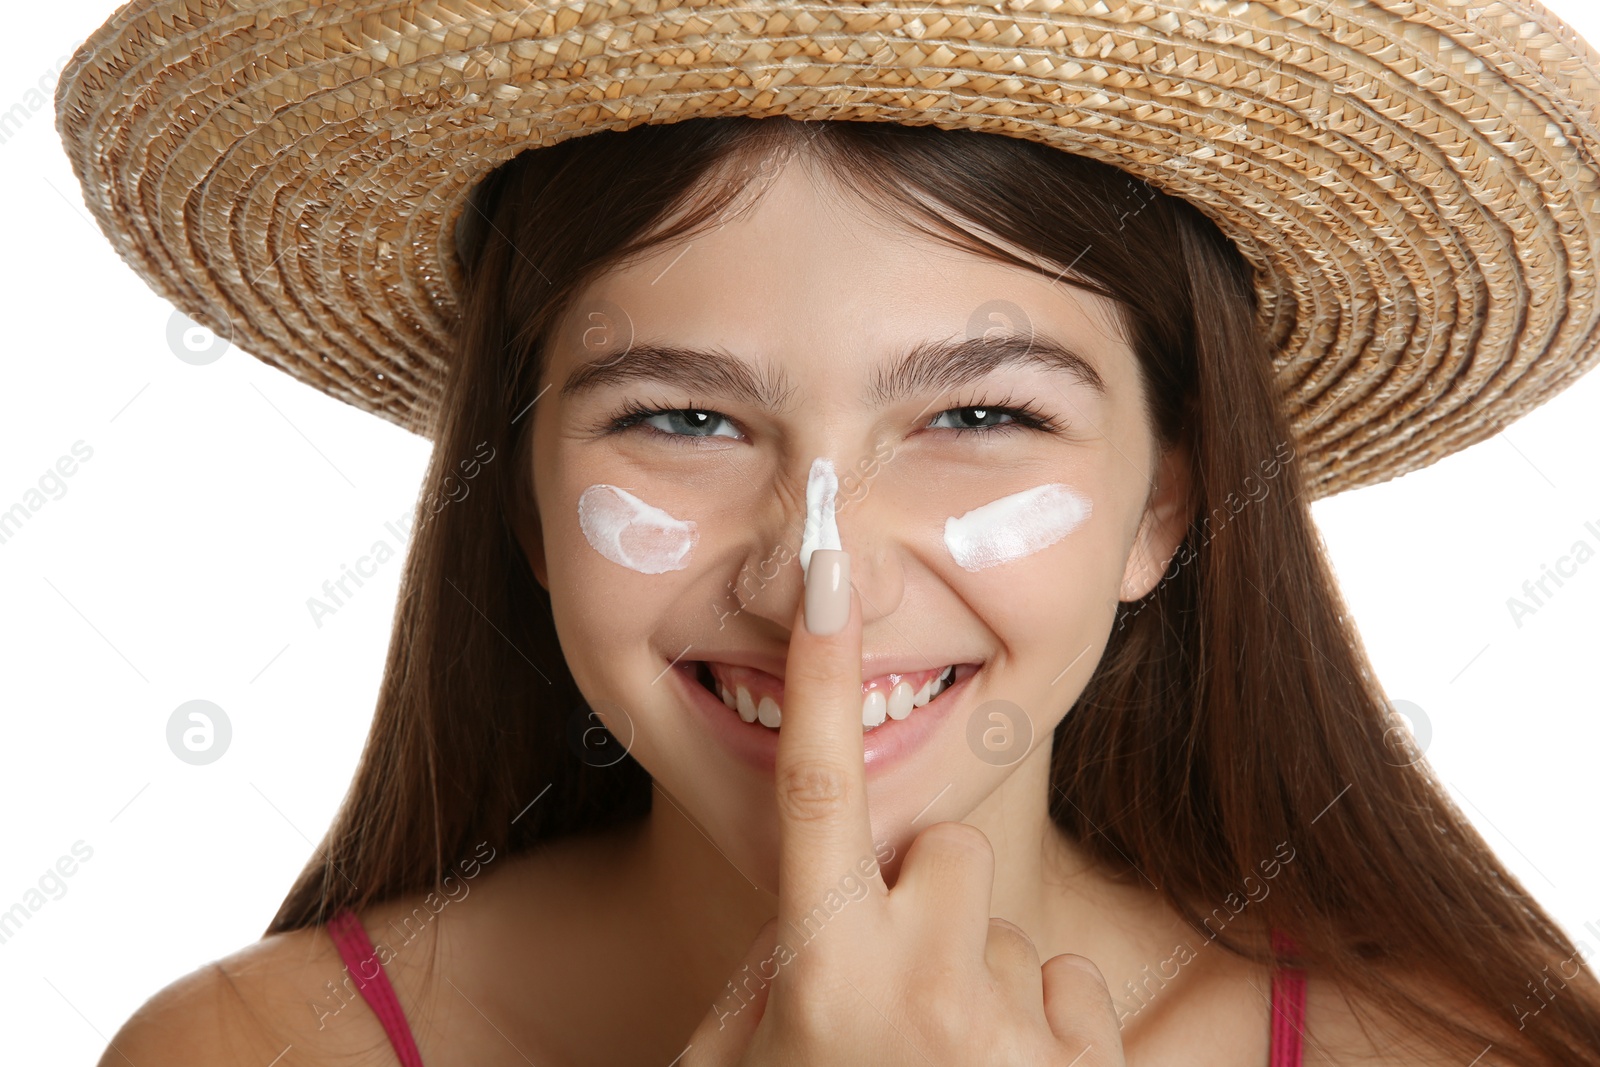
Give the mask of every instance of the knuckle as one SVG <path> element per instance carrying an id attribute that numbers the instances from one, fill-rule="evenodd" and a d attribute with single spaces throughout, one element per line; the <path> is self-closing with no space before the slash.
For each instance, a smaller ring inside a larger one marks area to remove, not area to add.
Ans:
<path id="1" fill-rule="evenodd" d="M 849 684 L 849 676 L 829 662 L 819 663 L 809 661 L 788 665 L 785 672 L 785 705 L 819 695 L 823 695 Z M 859 676 L 853 685 L 859 690 Z M 815 638 L 815 640 L 827 640 L 827 638 Z M 804 504 L 803 499 L 800 503 L 803 510 Z"/>
<path id="2" fill-rule="evenodd" d="M 792 1041 L 804 1045 L 820 1040 L 837 1020 L 838 1015 L 832 1004 L 813 987 L 804 983 L 798 983 L 791 989 L 786 991 L 780 1008 L 782 1028 Z"/>
<path id="3" fill-rule="evenodd" d="M 798 761 L 783 769 L 775 784 L 777 801 L 784 813 L 791 819 L 806 822 L 826 821 L 837 816 L 850 803 L 849 780 L 840 768 L 823 759 L 810 758 Z"/>
<path id="4" fill-rule="evenodd" d="M 963 1047 L 971 1035 L 973 1027 L 982 1020 L 974 1019 L 974 1005 L 970 990 L 951 975 L 943 972 L 935 972 L 926 976 L 911 1002 L 910 1009 L 914 1014 L 913 1026 L 917 1032 L 932 1040 L 937 1047 Z"/>
<path id="5" fill-rule="evenodd" d="M 811 966 L 802 973 L 790 974 L 788 982 L 775 985 L 769 1004 L 777 1027 L 784 1035 L 784 1045 L 798 1049 L 813 1049 L 827 1046 L 838 1033 L 841 1021 L 859 1008 L 859 998 L 830 971 Z M 808 1056 L 797 1062 L 814 1062 Z"/>

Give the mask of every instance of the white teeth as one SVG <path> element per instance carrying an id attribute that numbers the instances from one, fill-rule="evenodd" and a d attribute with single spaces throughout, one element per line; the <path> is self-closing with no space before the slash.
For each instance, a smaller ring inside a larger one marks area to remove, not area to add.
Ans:
<path id="1" fill-rule="evenodd" d="M 939 675 L 925 683 L 924 687 L 913 696 L 913 708 L 922 707 L 937 697 L 944 689 L 949 687 L 953 678 L 954 668 L 952 665 Z"/>
<path id="2" fill-rule="evenodd" d="M 874 689 L 864 695 L 862 701 L 862 723 L 864 728 L 870 728 L 880 725 L 885 719 L 888 706 L 888 700 L 880 689 Z"/>
<path id="3" fill-rule="evenodd" d="M 864 732 L 882 725 L 887 719 L 904 720 L 916 708 L 924 707 L 953 683 L 954 666 L 950 666 L 914 692 L 907 681 L 898 681 L 891 690 L 873 689 L 862 696 L 862 723 Z M 765 726 L 776 729 L 781 725 L 782 708 L 771 696 L 764 696 L 757 704 L 747 687 L 741 685 L 731 692 L 720 680 L 715 686 L 721 700 L 747 723 L 759 721 Z"/>
<path id="4" fill-rule="evenodd" d="M 914 694 L 909 683 L 903 680 L 895 684 L 887 699 L 887 716 L 896 720 L 902 720 L 908 716 L 913 708 Z"/>

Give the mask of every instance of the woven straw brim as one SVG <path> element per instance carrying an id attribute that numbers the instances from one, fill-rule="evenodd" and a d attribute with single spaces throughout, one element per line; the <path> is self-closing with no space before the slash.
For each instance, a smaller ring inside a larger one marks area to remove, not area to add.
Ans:
<path id="1" fill-rule="evenodd" d="M 1591 48 L 1537 2 L 1115 2 L 1111 0 L 1007 0 L 1003 3 L 521 3 L 510 0 L 434 0 L 428 2 L 136 0 L 118 12 L 77 51 L 57 90 L 58 128 L 97 221 L 126 261 L 172 304 L 248 351 L 338 398 L 421 434 L 429 432 L 458 317 L 454 225 L 473 184 L 517 152 L 596 131 L 716 115 L 874 120 L 985 130 L 1035 140 L 1115 164 L 1164 191 L 1191 199 L 1224 229 L 1256 269 L 1262 320 L 1312 498 L 1395 477 L 1490 436 L 1570 383 L 1597 359 L 1596 257 L 1600 217 L 1600 64 Z"/>

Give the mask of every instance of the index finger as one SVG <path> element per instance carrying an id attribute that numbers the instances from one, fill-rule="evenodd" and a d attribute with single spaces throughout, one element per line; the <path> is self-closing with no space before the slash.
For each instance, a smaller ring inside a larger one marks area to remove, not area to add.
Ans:
<path id="1" fill-rule="evenodd" d="M 816 549 L 811 555 L 806 577 L 806 592 L 792 626 L 785 672 L 783 706 L 775 768 L 779 842 L 779 919 L 799 927 L 834 894 L 847 874 L 885 886 L 876 864 L 868 812 L 861 719 L 861 621 L 858 599 L 851 589 L 848 554 L 842 550 Z M 837 614 L 847 614 L 843 626 L 831 634 L 814 633 L 806 624 L 828 614 L 830 599 Z"/>

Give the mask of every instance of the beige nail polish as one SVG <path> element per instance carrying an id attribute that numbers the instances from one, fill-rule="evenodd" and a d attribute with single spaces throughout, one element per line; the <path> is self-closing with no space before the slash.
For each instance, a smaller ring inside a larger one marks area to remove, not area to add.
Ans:
<path id="1" fill-rule="evenodd" d="M 848 620 L 850 609 L 850 574 L 848 553 L 840 549 L 815 549 L 812 554 L 806 576 L 805 601 L 805 625 L 810 632 L 819 635 L 831 635 L 842 629 Z"/>

